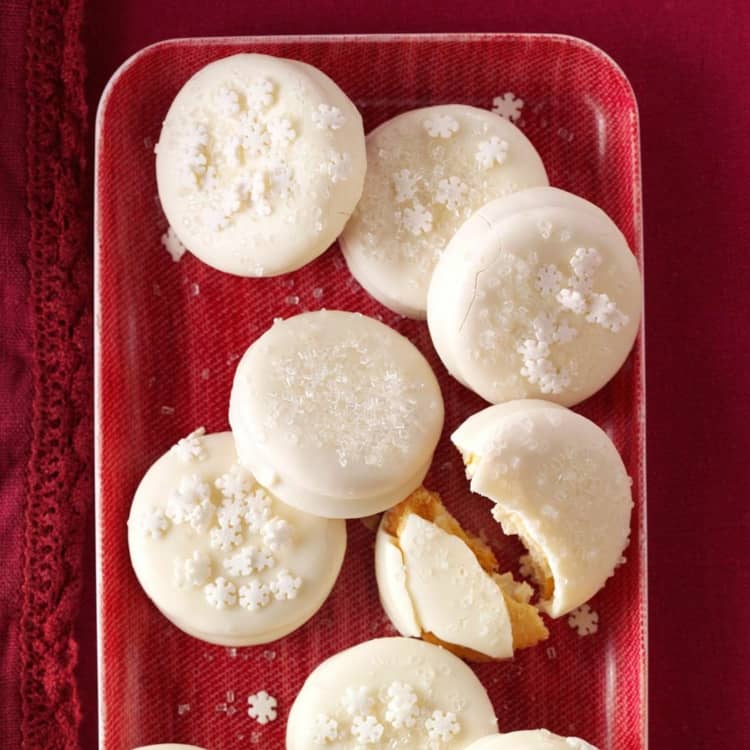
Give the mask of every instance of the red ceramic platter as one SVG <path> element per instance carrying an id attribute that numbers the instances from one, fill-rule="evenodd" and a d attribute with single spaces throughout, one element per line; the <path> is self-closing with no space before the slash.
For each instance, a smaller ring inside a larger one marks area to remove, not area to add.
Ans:
<path id="1" fill-rule="evenodd" d="M 443 103 L 462 103 L 496 110 L 514 120 L 541 152 L 553 185 L 579 194 L 602 207 L 621 228 L 642 265 L 640 150 L 636 101 L 626 77 L 613 61 L 594 46 L 574 38 L 545 35 L 462 35 L 218 38 L 165 41 L 141 51 L 124 64 L 109 83 L 98 111 L 96 181 L 96 336 L 98 615 L 101 748 L 122 750 L 157 742 L 185 742 L 217 750 L 257 747 L 282 750 L 288 710 L 307 674 L 326 657 L 370 638 L 395 634 L 379 603 L 373 569 L 373 530 L 361 521 L 348 521 L 349 545 L 341 576 L 325 606 L 303 628 L 276 643 L 237 650 L 207 645 L 180 632 L 157 611 L 139 587 L 129 562 L 126 521 L 133 492 L 147 467 L 180 437 L 202 424 L 211 432 L 227 429 L 227 405 L 234 368 L 243 351 L 278 318 L 325 307 L 356 311 L 379 318 L 411 339 L 429 359 L 440 380 L 446 404 L 446 426 L 425 486 L 441 492 L 448 507 L 468 529 L 485 534 L 502 560 L 514 567 L 521 548 L 514 540 L 504 539 L 489 513 L 488 501 L 469 493 L 460 457 L 448 437 L 468 415 L 487 405 L 448 376 L 432 347 L 425 323 L 402 318 L 374 302 L 351 277 L 336 246 L 300 271 L 272 279 L 243 279 L 217 272 L 188 254 L 175 263 L 160 242 L 167 226 L 157 198 L 153 149 L 170 102 L 185 81 L 202 66 L 223 56 L 254 51 L 307 61 L 330 75 L 360 108 L 368 131 L 392 116 L 412 108 Z M 580 735 L 604 750 L 641 750 L 646 747 L 646 650 L 645 413 L 643 334 L 628 361 L 609 385 L 577 409 L 606 429 L 619 448 L 632 479 L 635 504 L 627 562 L 590 603 L 591 611 L 550 623 L 550 640 L 507 661 L 474 667 L 493 700 L 501 731 L 545 727 L 563 735 Z M 247 697 L 263 689 L 278 700 L 277 719 L 262 725 L 247 715 Z"/>

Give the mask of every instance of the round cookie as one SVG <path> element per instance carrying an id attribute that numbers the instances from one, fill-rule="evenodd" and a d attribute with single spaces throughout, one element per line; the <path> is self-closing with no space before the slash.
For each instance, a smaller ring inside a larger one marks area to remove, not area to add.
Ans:
<path id="1" fill-rule="evenodd" d="M 227 646 L 244 646 L 271 642 L 297 629 L 314 615 L 329 595 L 342 565 L 346 543 L 345 523 L 312 516 L 284 504 L 259 485 L 248 471 L 238 465 L 233 438 L 229 432 L 206 435 L 200 428 L 173 447 L 149 468 L 136 490 L 128 522 L 128 539 L 132 565 L 145 592 L 164 615 L 180 629 L 201 640 Z"/>
<path id="2" fill-rule="evenodd" d="M 313 514 L 334 518 L 353 518 L 372 515 L 396 504 L 419 486 L 428 469 L 442 429 L 444 410 L 439 385 L 427 361 L 411 342 L 387 326 L 360 314 L 337 311 L 317 311 L 278 321 L 248 349 L 238 364 L 231 393 L 229 417 L 240 459 L 260 481 L 285 502 Z"/>
<path id="3" fill-rule="evenodd" d="M 464 105 L 441 105 L 406 112 L 382 124 L 367 136 L 367 171 L 362 198 L 339 240 L 349 269 L 361 285 L 381 303 L 403 315 L 421 319 L 425 317 L 428 284 L 436 262 L 461 223 L 488 201 L 527 188 L 549 184 L 541 158 L 526 136 L 508 120 L 488 111 Z"/>
<path id="4" fill-rule="evenodd" d="M 631 483 L 617 449 L 604 431 L 588 419 L 560 406 L 543 401 L 521 400 L 490 407 L 470 417 L 454 432 L 451 439 L 463 455 L 473 491 L 495 502 L 492 515 L 501 525 L 505 534 L 518 536 L 529 551 L 529 562 L 540 589 L 540 608 L 552 617 L 560 617 L 584 603 L 601 589 L 620 563 L 629 538 L 632 503 Z"/>
<path id="5" fill-rule="evenodd" d="M 492 403 L 516 399 L 541 397 L 569 406 L 582 401 L 605 385 L 622 365 L 632 347 L 641 317 L 642 285 L 637 263 L 622 233 L 603 211 L 578 196 L 550 187 L 531 189 L 488 203 L 460 227 L 434 270 L 428 294 L 428 324 L 435 348 L 453 377 Z"/>
<path id="6" fill-rule="evenodd" d="M 238 54 L 209 64 L 194 74 L 177 94 L 165 118 L 156 152 L 156 173 L 160 202 L 175 234 L 188 249 L 206 263 L 222 271 L 242 276 L 271 276 L 295 270 L 324 252 L 339 234 L 361 195 L 366 164 L 365 140 L 361 117 L 352 102 L 330 78 L 309 64 L 260 54 Z"/>
<path id="7" fill-rule="evenodd" d="M 563 737 L 553 734 L 545 729 L 535 730 L 518 731 L 500 735 L 501 734 L 486 737 L 472 744 L 467 750 L 598 750 L 592 745 L 578 737 Z"/>
<path id="8" fill-rule="evenodd" d="M 383 638 L 365 642 L 331 657 L 316 668 L 306 680 L 290 711 L 287 725 L 286 750 L 306 750 L 319 746 L 337 750 L 353 750 L 372 745 L 379 747 L 397 747 L 401 750 L 422 750 L 434 747 L 444 750 L 461 750 L 483 736 L 498 731 L 494 711 L 485 690 L 470 668 L 457 657 L 437 646 L 406 638 Z"/>

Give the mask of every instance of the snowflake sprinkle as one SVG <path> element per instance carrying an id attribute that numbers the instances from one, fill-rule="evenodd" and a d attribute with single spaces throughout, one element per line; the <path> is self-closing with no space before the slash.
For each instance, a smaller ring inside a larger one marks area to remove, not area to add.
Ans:
<path id="1" fill-rule="evenodd" d="M 161 509 L 153 507 L 142 513 L 140 519 L 140 524 L 145 536 L 155 539 L 160 538 L 165 530 L 168 528 L 169 522 Z"/>
<path id="2" fill-rule="evenodd" d="M 240 529 L 230 526 L 219 526 L 211 529 L 210 534 L 210 544 L 212 548 L 222 551 L 229 551 L 240 545 L 243 539 Z"/>
<path id="3" fill-rule="evenodd" d="M 227 526 L 240 527 L 246 510 L 246 506 L 243 500 L 231 498 L 224 498 L 222 505 L 217 512 L 217 518 L 220 526 Z"/>
<path id="4" fill-rule="evenodd" d="M 312 731 L 312 740 L 315 745 L 324 745 L 338 739 L 338 722 L 324 714 L 319 714 L 314 723 Z"/>
<path id="5" fill-rule="evenodd" d="M 396 195 L 395 199 L 398 204 L 406 201 L 415 197 L 416 191 L 416 187 L 419 177 L 407 169 L 402 169 L 393 175 L 393 183 L 396 191 Z"/>
<path id="6" fill-rule="evenodd" d="M 170 493 L 167 503 L 166 514 L 174 524 L 189 523 L 194 526 L 199 525 L 203 515 L 202 509 L 203 503 L 207 506 L 210 489 L 208 484 L 200 481 L 198 475 L 182 476 L 178 488 Z"/>
<path id="7" fill-rule="evenodd" d="M 273 101 L 274 84 L 269 80 L 265 78 L 256 81 L 251 84 L 247 94 L 248 107 L 253 110 L 257 111 L 267 108 Z"/>
<path id="8" fill-rule="evenodd" d="M 246 584 L 242 585 L 239 589 L 239 600 L 240 606 L 250 611 L 255 611 L 264 607 L 270 602 L 270 590 L 267 584 L 263 583 L 257 579 L 252 579 Z"/>
<path id="9" fill-rule="evenodd" d="M 248 697 L 247 700 L 249 707 L 247 712 L 250 717 L 257 720 L 259 723 L 264 725 L 271 721 L 275 720 L 277 716 L 277 700 L 265 691 L 261 691 Z"/>
<path id="10" fill-rule="evenodd" d="M 296 138 L 296 133 L 288 118 L 271 119 L 266 126 L 273 146 L 278 147 L 282 147 L 286 146 Z"/>
<path id="11" fill-rule="evenodd" d="M 302 582 L 301 578 L 293 576 L 288 570 L 282 569 L 277 573 L 276 577 L 269 585 L 271 591 L 277 600 L 290 600 L 296 598 L 298 591 L 301 586 Z"/>
<path id="12" fill-rule="evenodd" d="M 576 630 L 579 636 L 585 636 L 597 633 L 598 627 L 599 617 L 598 613 L 591 609 L 590 604 L 584 604 L 570 612 L 568 619 L 568 623 L 570 627 Z"/>
<path id="13" fill-rule="evenodd" d="M 255 551 L 253 547 L 243 547 L 233 555 L 223 560 L 223 564 L 228 573 L 234 576 L 246 576 L 251 574 L 254 569 L 255 555 Z"/>
<path id="14" fill-rule="evenodd" d="M 352 726 L 351 731 L 360 744 L 375 744 L 379 742 L 384 732 L 384 728 L 372 714 L 365 717 L 361 716 L 355 716 Z"/>
<path id="15" fill-rule="evenodd" d="M 217 92 L 215 98 L 216 104 L 219 111 L 223 116 L 230 117 L 239 113 L 240 109 L 239 97 L 236 91 L 223 86 Z"/>
<path id="16" fill-rule="evenodd" d="M 220 610 L 234 606 L 237 601 L 237 594 L 235 584 L 221 577 L 217 577 L 214 582 L 205 586 L 204 591 L 206 599 L 210 605 Z"/>
<path id="17" fill-rule="evenodd" d="M 453 134 L 459 130 L 459 123 L 452 117 L 448 115 L 437 115 L 436 117 L 424 121 L 423 125 L 428 134 L 432 137 L 439 137 L 445 139 L 450 138 Z"/>
<path id="18" fill-rule="evenodd" d="M 292 534 L 292 528 L 289 523 L 278 517 L 274 517 L 266 522 L 262 527 L 261 531 L 265 545 L 272 551 L 276 552 L 291 540 Z"/>
<path id="19" fill-rule="evenodd" d="M 312 119 L 317 128 L 322 130 L 326 129 L 337 130 L 345 125 L 346 119 L 340 109 L 334 106 L 324 104 L 320 104 L 317 110 L 313 112 Z"/>
<path id="20" fill-rule="evenodd" d="M 260 533 L 270 514 L 270 507 L 271 501 L 262 489 L 258 489 L 249 497 L 245 501 L 246 510 L 244 517 L 250 531 L 254 533 Z"/>
<path id="21" fill-rule="evenodd" d="M 394 728 L 411 727 L 416 723 L 419 711 L 417 704 L 417 696 L 413 689 L 410 685 L 399 682 L 394 682 L 389 687 L 387 691 L 388 701 L 385 716 L 386 719 Z"/>
<path id="22" fill-rule="evenodd" d="M 205 434 L 205 427 L 200 427 L 192 432 L 186 437 L 179 440 L 178 442 L 171 450 L 182 462 L 187 463 L 205 460 L 207 456 L 202 439 Z"/>
<path id="23" fill-rule="evenodd" d="M 195 550 L 190 558 L 185 559 L 182 566 L 183 580 L 187 583 L 195 587 L 202 586 L 208 580 L 211 574 L 211 562 L 207 555 Z"/>
<path id="24" fill-rule="evenodd" d="M 456 719 L 455 713 L 450 712 L 443 712 L 439 710 L 435 710 L 425 722 L 425 727 L 431 740 L 449 741 L 452 737 L 457 735 L 460 731 L 460 726 Z"/>
<path id="25" fill-rule="evenodd" d="M 187 250 L 179 239 L 171 226 L 170 226 L 161 238 L 161 243 L 167 251 L 174 262 L 178 262 Z"/>
<path id="26" fill-rule="evenodd" d="M 425 207 L 418 203 L 415 203 L 414 208 L 406 208 L 403 213 L 402 222 L 406 229 L 414 235 L 419 235 L 425 233 L 429 233 L 432 229 L 432 215 Z"/>
<path id="27" fill-rule="evenodd" d="M 505 92 L 502 96 L 498 96 L 493 99 L 493 106 L 492 111 L 501 116 L 512 121 L 517 121 L 520 117 L 524 102 L 522 99 L 516 97 L 510 92 Z"/>
<path id="28" fill-rule="evenodd" d="M 351 176 L 352 172 L 351 156 L 347 153 L 330 152 L 327 161 L 321 166 L 321 170 L 328 175 L 334 184 L 348 180 Z"/>
<path id="29" fill-rule="evenodd" d="M 549 264 L 540 267 L 537 275 L 535 284 L 536 288 L 543 296 L 554 295 L 559 291 L 563 277 L 562 275 L 554 264 Z"/>
<path id="30" fill-rule="evenodd" d="M 448 179 L 441 179 L 438 184 L 437 192 L 435 197 L 435 201 L 445 205 L 450 211 L 455 211 L 463 201 L 468 191 L 468 186 L 457 177 L 453 176 Z"/>
<path id="31" fill-rule="evenodd" d="M 489 141 L 483 141 L 479 143 L 475 158 L 481 168 L 488 169 L 495 164 L 502 165 L 506 160 L 509 147 L 507 141 L 503 140 L 496 136 L 492 136 Z"/>
<path id="32" fill-rule="evenodd" d="M 238 499 L 242 498 L 249 493 L 253 485 L 252 478 L 245 469 L 237 464 L 233 464 L 228 472 L 222 475 L 215 480 L 215 485 L 221 492 L 224 497 Z"/>

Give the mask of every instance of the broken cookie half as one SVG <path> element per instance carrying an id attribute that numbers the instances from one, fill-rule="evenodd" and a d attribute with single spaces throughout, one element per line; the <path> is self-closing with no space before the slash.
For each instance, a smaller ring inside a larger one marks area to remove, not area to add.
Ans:
<path id="1" fill-rule="evenodd" d="M 529 602 L 533 592 L 528 584 L 515 582 L 511 573 L 498 574 L 498 563 L 492 550 L 481 540 L 465 532 L 443 505 L 438 494 L 419 488 L 399 504 L 384 514 L 377 534 L 375 556 L 376 575 L 381 599 L 385 610 L 397 630 L 403 635 L 422 638 L 445 647 L 463 658 L 476 661 L 486 661 L 512 657 L 514 650 L 532 646 L 549 636 L 537 609 Z"/>

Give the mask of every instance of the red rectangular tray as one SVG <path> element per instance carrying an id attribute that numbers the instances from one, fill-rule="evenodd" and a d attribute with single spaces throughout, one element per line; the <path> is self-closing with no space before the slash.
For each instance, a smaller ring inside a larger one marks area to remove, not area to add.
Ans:
<path id="1" fill-rule="evenodd" d="M 204 644 L 176 630 L 147 599 L 130 568 L 125 525 L 133 492 L 146 468 L 174 442 L 200 424 L 210 431 L 227 430 L 227 405 L 233 371 L 242 352 L 277 318 L 323 307 L 357 311 L 379 318 L 413 340 L 438 373 L 446 403 L 446 426 L 425 486 L 441 492 L 448 506 L 470 530 L 482 533 L 512 566 L 521 548 L 502 537 L 484 502 L 470 495 L 459 454 L 448 441 L 453 428 L 486 404 L 449 377 L 432 348 L 425 323 L 402 318 L 374 302 L 350 276 L 336 246 L 296 273 L 272 279 L 242 279 L 219 273 L 187 255 L 175 263 L 159 241 L 167 227 L 156 196 L 153 147 L 171 100 L 192 72 L 220 57 L 251 50 L 303 60 L 327 72 L 360 107 L 367 131 L 401 111 L 441 103 L 463 103 L 492 109 L 494 98 L 509 92 L 524 102 L 517 123 L 541 152 L 552 184 L 581 195 L 601 206 L 618 223 L 642 265 L 640 152 L 637 107 L 627 78 L 611 59 L 588 43 L 562 35 L 455 35 L 225 38 L 165 41 L 145 49 L 126 62 L 109 83 L 98 110 L 96 181 L 96 397 L 98 613 L 101 747 L 119 750 L 156 742 L 179 741 L 219 750 L 259 747 L 282 750 L 287 712 L 306 675 L 324 658 L 367 639 L 394 633 L 379 604 L 373 569 L 373 530 L 360 520 L 348 522 L 349 545 L 341 576 L 327 604 L 301 630 L 273 644 L 235 650 Z M 633 478 L 635 507 L 628 561 L 590 604 L 599 617 L 596 632 L 582 637 L 564 618 L 552 623 L 549 641 L 506 662 L 475 666 L 494 703 L 501 731 L 544 726 L 557 733 L 580 735 L 604 750 L 641 750 L 646 747 L 646 603 L 645 412 L 643 335 L 615 380 L 578 409 L 610 432 Z M 278 719 L 262 727 L 247 715 L 247 696 L 263 689 L 278 699 Z"/>

